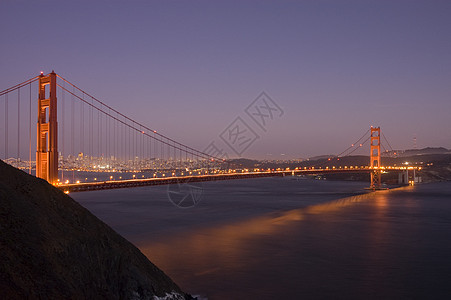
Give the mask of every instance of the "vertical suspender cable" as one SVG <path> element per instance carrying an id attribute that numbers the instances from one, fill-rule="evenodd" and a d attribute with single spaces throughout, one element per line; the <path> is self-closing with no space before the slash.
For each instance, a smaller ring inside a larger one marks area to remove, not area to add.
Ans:
<path id="1" fill-rule="evenodd" d="M 139 153 L 140 158 L 140 162 L 144 161 L 143 160 L 143 137 L 144 133 L 143 135 L 142 131 L 143 133 L 142 128 L 140 125 L 140 135 L 139 133 L 140 139 L 140 155 Z"/>
<path id="2" fill-rule="evenodd" d="M 117 135 L 115 142 L 115 146 L 114 144 L 115 149 L 116 161 L 118 157 L 123 157 L 123 152 L 121 146 L 121 136 L 120 125 L 116 120 L 115 122 L 115 135 Z"/>
<path id="3" fill-rule="evenodd" d="M 134 168 L 136 171 L 137 167 L 137 158 L 139 154 L 138 144 L 138 140 L 137 131 L 133 129 L 132 129 L 134 136 Z M 134 128 L 136 125 L 137 124 L 134 124 Z"/>
<path id="4" fill-rule="evenodd" d="M 62 131 L 61 138 L 62 136 L 61 143 L 61 147 L 62 159 L 64 163 L 65 149 L 65 135 L 66 137 L 65 130 L 65 110 L 66 112 L 65 105 L 65 92 L 63 88 L 61 97 L 62 101 L 62 114 L 61 121 Z M 67 166 L 64 166 L 62 169 L 62 177 L 61 182 L 64 183 L 64 171 Z M 63 84 L 64 85 L 65 85 L 64 81 Z"/>
<path id="5" fill-rule="evenodd" d="M 119 138 L 119 133 L 117 129 L 117 121 L 113 119 L 113 134 L 114 138 L 112 148 L 113 156 L 114 154 L 115 165 L 117 165 L 117 159 L 119 155 L 118 154 L 118 150 L 117 146 Z"/>
<path id="6" fill-rule="evenodd" d="M 141 158 L 141 152 L 140 141 L 141 129 L 140 132 L 136 132 L 135 130 L 136 138 L 136 157 L 138 157 L 137 161 L 137 165 L 139 169 L 139 166 Z"/>
<path id="7" fill-rule="evenodd" d="M 101 157 L 100 148 L 100 116 L 100 112 L 101 111 L 97 110 L 97 144 L 97 158 L 99 159 Z"/>
<path id="8" fill-rule="evenodd" d="M 136 157 L 138 156 L 137 141 L 137 137 L 136 132 L 133 128 L 132 130 L 133 134 L 133 163 L 135 171 L 136 169 Z M 135 124 L 133 124 L 133 127 L 135 127 Z"/>
<path id="9" fill-rule="evenodd" d="M 75 108 L 75 102 L 72 95 L 71 100 L 71 152 L 70 150 L 72 157 L 73 155 L 72 159 L 74 160 L 74 143 L 75 125 L 75 118 L 74 114 Z M 72 179 L 74 182 L 74 169 L 75 165 L 73 162 L 71 167 L 72 169 Z"/>
<path id="10" fill-rule="evenodd" d="M 131 155 L 131 141 L 130 128 L 129 126 L 127 131 L 128 139 L 128 160 L 130 163 Z"/>
<path id="11" fill-rule="evenodd" d="M 136 136 L 135 132 L 131 127 L 132 142 L 132 162 L 133 168 L 135 171 L 136 167 L 135 165 L 136 149 Z M 131 126 L 135 127 L 134 126 L 134 123 L 132 122 Z"/>
<path id="12" fill-rule="evenodd" d="M 126 141 L 125 126 L 122 124 L 120 124 L 121 136 L 121 148 L 123 160 L 125 163 L 127 159 L 126 145 Z"/>
<path id="13" fill-rule="evenodd" d="M 31 151 L 31 146 L 32 136 L 31 138 L 32 132 L 32 124 L 31 126 L 32 120 L 32 116 L 31 118 L 32 112 L 32 95 L 31 97 L 32 91 L 31 87 L 31 83 L 30 81 L 29 88 L 29 174 L 31 174 L 31 167 L 32 169 L 31 162 L 31 155 L 32 149 Z"/>
<path id="14" fill-rule="evenodd" d="M 112 137 L 109 135 L 111 134 L 110 127 L 110 119 L 107 115 L 106 120 L 106 128 L 107 132 L 106 137 L 107 141 L 106 146 L 106 157 L 108 162 L 110 158 L 110 154 L 109 152 L 110 148 L 110 144 L 112 140 Z M 111 113 L 110 109 L 109 108 L 108 111 L 110 115 Z"/>
<path id="15" fill-rule="evenodd" d="M 139 143 L 140 151 L 139 149 L 140 154 L 139 165 L 141 168 L 142 170 L 142 165 L 141 165 L 144 161 L 144 159 L 145 155 L 143 150 L 144 150 L 143 138 L 144 134 L 143 133 L 143 129 L 140 124 L 140 132 L 138 134 L 139 139 Z"/>
<path id="16" fill-rule="evenodd" d="M 80 139 L 80 143 L 81 147 L 80 152 L 84 153 L 83 154 L 83 160 L 85 155 L 84 142 L 84 138 L 85 140 L 84 133 L 84 108 L 85 106 L 83 101 L 81 104 L 81 122 Z M 83 92 L 82 97 L 84 100 L 84 94 Z"/>
<path id="17" fill-rule="evenodd" d="M 121 139 L 121 146 L 124 163 L 125 162 L 127 161 L 127 145 L 126 140 L 127 142 L 126 133 L 126 129 L 125 125 L 121 124 L 120 123 L 121 129 L 121 134 L 122 132 Z"/>
<path id="18" fill-rule="evenodd" d="M 135 166 L 136 164 L 135 170 L 138 166 L 138 161 L 137 157 L 139 157 L 139 149 L 138 147 L 139 135 L 138 135 L 136 130 L 134 130 L 135 142 Z M 135 125 L 136 127 L 136 124 Z"/>
<path id="19" fill-rule="evenodd" d="M 90 120 L 89 143 L 89 149 L 91 161 L 92 163 L 94 159 L 94 113 L 93 108 L 94 107 L 90 106 Z M 91 97 L 91 104 L 93 104 L 93 100 Z"/>
<path id="20" fill-rule="evenodd" d="M 8 94 L 6 94 L 5 97 L 5 133 L 5 159 L 8 159 Z"/>
<path id="21" fill-rule="evenodd" d="M 71 148 L 70 153 L 73 157 L 74 153 L 74 125 L 75 127 L 74 113 L 75 105 L 73 97 L 71 97 L 71 129 L 70 150 Z"/>
<path id="22" fill-rule="evenodd" d="M 18 90 L 18 120 L 17 137 L 17 159 L 20 160 L 20 87 Z"/>
<path id="23" fill-rule="evenodd" d="M 115 128 L 117 136 L 115 146 L 115 152 L 117 156 L 116 159 L 120 156 L 122 161 L 123 157 L 123 153 L 124 154 L 122 146 L 122 134 L 121 125 L 120 123 L 116 121 L 115 124 Z"/>
<path id="24" fill-rule="evenodd" d="M 114 141 L 114 136 L 112 136 L 112 122 L 115 121 L 108 117 L 107 119 L 108 121 L 108 145 L 108 150 L 107 152 L 109 160 L 111 160 L 112 152 L 112 147 L 111 143 L 115 142 Z M 111 111 L 109 108 L 109 112 L 111 116 Z"/>
<path id="25" fill-rule="evenodd" d="M 134 152 L 135 153 L 134 158 L 135 164 L 135 168 L 136 170 L 136 166 L 138 162 L 136 158 L 139 156 L 138 142 L 139 136 L 138 138 L 137 131 L 135 130 L 133 130 L 134 134 L 134 144 L 135 142 L 134 147 L 135 147 Z M 134 124 L 134 128 L 136 125 L 137 124 Z"/>
<path id="26" fill-rule="evenodd" d="M 159 158 L 158 153 L 158 144 L 157 140 L 154 139 L 154 155 L 155 159 L 158 159 Z M 155 132 L 154 135 L 155 137 Z M 155 160 L 154 162 L 156 162 Z"/>

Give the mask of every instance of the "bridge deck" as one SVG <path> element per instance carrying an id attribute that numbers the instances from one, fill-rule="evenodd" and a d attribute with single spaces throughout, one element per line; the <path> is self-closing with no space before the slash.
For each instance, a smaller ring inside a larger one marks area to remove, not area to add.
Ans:
<path id="1" fill-rule="evenodd" d="M 104 181 L 73 184 L 63 184 L 56 186 L 60 189 L 67 193 L 71 192 L 92 191 L 97 190 L 112 189 L 136 187 L 159 185 L 175 184 L 193 182 L 214 181 L 253 178 L 298 175 L 309 175 L 333 173 L 356 173 L 369 172 L 372 170 L 368 168 L 349 168 L 347 169 L 312 169 L 292 170 L 256 172 L 234 173 L 219 174 L 197 175 L 184 176 L 174 177 L 154 178 L 140 179 L 120 180 Z"/>
<path id="2" fill-rule="evenodd" d="M 154 178 L 140 179 L 120 180 L 104 181 L 73 184 L 65 184 L 57 185 L 57 188 L 67 193 L 72 192 L 76 192 L 100 190 L 148 186 L 187 183 L 190 182 L 197 182 L 214 181 L 251 178 L 270 177 L 297 175 L 307 175 L 339 173 L 369 173 L 372 169 L 368 167 L 364 167 L 362 168 L 340 168 L 310 169 L 287 170 L 275 171 L 253 172 L 236 173 L 216 174 L 196 175 L 173 177 Z M 418 167 L 383 167 L 382 170 L 389 171 L 422 170 Z"/>

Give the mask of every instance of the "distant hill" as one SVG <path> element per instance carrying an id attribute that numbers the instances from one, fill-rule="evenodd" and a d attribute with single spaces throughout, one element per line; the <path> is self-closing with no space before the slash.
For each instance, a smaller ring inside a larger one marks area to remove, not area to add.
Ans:
<path id="1" fill-rule="evenodd" d="M 398 150 L 391 151 L 384 155 L 392 156 L 403 157 L 408 157 L 418 155 L 440 154 L 451 154 L 451 150 L 447 149 L 443 147 L 426 147 L 428 148 L 418 149 Z"/>
<path id="2" fill-rule="evenodd" d="M 423 182 L 451 180 L 451 151 L 445 148 L 426 148 L 418 150 L 406 150 L 399 155 L 392 153 L 386 154 L 381 157 L 382 166 L 413 166 L 422 167 L 421 174 Z M 235 168 L 261 169 L 265 169 L 308 168 L 313 167 L 317 168 L 334 167 L 338 168 L 348 166 L 365 166 L 369 165 L 370 157 L 361 155 L 355 156 L 335 157 L 331 155 L 329 156 L 318 156 L 316 160 L 312 158 L 304 161 L 283 160 L 273 161 L 266 160 L 258 161 L 246 159 L 236 160 L 232 160 Z M 333 178 L 348 180 L 368 180 L 368 174 L 355 175 L 355 174 L 348 175 L 327 175 L 326 178 Z"/>
<path id="3" fill-rule="evenodd" d="M 184 293 L 173 281 L 147 259 L 136 247 L 116 233 L 109 227 L 72 199 L 43 180 L 31 176 L 0 161 L 0 299 L 182 299 L 193 299 Z"/>
<path id="4" fill-rule="evenodd" d="M 307 160 L 313 160 L 311 161 L 316 160 L 326 159 L 336 156 L 334 155 L 320 155 L 318 156 L 311 157 Z"/>

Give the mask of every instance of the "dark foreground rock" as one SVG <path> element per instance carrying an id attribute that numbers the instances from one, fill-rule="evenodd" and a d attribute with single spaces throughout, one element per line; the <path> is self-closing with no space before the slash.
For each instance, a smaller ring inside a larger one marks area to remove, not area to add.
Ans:
<path id="1" fill-rule="evenodd" d="M 189 295 L 184 294 L 174 282 L 153 264 L 135 247 L 71 198 L 42 180 L 35 178 L 0 161 L 0 299 L 42 298 L 47 299 L 192 299 Z"/>

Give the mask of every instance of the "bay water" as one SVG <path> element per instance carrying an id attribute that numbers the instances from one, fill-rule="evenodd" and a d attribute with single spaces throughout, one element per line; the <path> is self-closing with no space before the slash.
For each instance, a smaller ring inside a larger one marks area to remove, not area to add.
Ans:
<path id="1" fill-rule="evenodd" d="M 371 192 L 364 189 L 369 183 L 316 180 L 297 177 L 265 178 L 187 184 L 75 193 L 71 196 L 135 245 L 151 260 L 187 292 L 208 299 L 444 299 L 451 297 L 451 182 L 443 182 Z M 183 196 L 185 200 L 181 203 L 177 198 Z"/>

